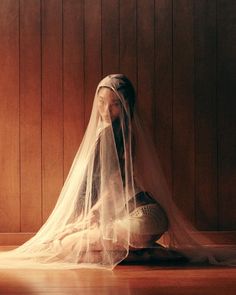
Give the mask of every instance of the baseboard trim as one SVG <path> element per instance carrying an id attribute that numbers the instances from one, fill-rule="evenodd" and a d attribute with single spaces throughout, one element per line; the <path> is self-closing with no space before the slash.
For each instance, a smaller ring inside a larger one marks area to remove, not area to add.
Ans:
<path id="1" fill-rule="evenodd" d="M 223 244 L 226 245 L 231 245 L 236 244 L 236 231 L 203 231 L 199 232 L 195 232 L 193 233 L 197 240 L 202 242 L 202 244 L 219 245 Z M 23 232 L 21 233 L 0 233 L 0 245 L 4 246 L 13 245 L 21 245 L 35 235 L 35 233 L 31 232 Z"/>
<path id="2" fill-rule="evenodd" d="M 193 233 L 197 240 L 200 241 L 201 241 L 202 244 L 215 245 L 235 245 L 236 243 L 236 231 L 199 231 Z"/>
<path id="3" fill-rule="evenodd" d="M 20 245 L 22 244 L 31 238 L 36 234 L 34 233 L 29 232 L 25 232 L 23 233 L 0 233 L 0 245 L 6 246 L 9 245 Z"/>

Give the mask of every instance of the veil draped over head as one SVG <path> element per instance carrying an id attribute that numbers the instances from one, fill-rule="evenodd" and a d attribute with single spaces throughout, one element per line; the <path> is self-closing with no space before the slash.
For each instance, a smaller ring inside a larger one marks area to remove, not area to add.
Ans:
<path id="1" fill-rule="evenodd" d="M 194 229 L 184 218 L 174 204 L 159 162 L 153 142 L 144 123 L 140 121 L 134 106 L 135 102 L 135 92 L 130 81 L 123 74 L 114 74 L 106 77 L 100 82 L 96 90 L 91 116 L 85 135 L 74 160 L 55 207 L 49 218 L 33 238 L 14 250 L 0 253 L 0 268 L 98 268 L 113 269 L 116 265 L 127 257 L 130 247 L 140 248 L 152 246 L 148 237 L 155 237 L 161 245 L 179 251 L 193 261 L 208 261 L 213 264 L 221 264 L 236 265 L 236 248 L 229 251 L 222 249 L 215 250 L 199 244 L 193 236 Z M 144 191 L 148 191 L 159 206 L 160 219 L 154 224 L 149 224 L 144 229 L 142 221 L 144 216 L 136 210 L 140 205 L 136 196 Z M 109 89 L 113 95 L 110 106 L 118 110 L 114 119 L 106 106 L 105 98 L 101 96 L 101 89 Z M 164 215 L 164 211 L 168 219 L 168 226 Z"/>

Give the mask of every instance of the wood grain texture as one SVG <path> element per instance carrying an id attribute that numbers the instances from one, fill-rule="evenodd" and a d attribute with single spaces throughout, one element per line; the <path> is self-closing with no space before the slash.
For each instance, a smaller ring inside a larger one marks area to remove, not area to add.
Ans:
<path id="1" fill-rule="evenodd" d="M 156 146 L 163 169 L 165 175 L 171 191 L 172 189 L 172 133 L 173 129 L 172 114 L 172 105 L 173 95 L 172 91 L 173 79 L 173 59 L 172 36 L 172 1 L 160 0 L 162 1 L 156 0 L 155 3 L 155 70 L 154 109 L 155 113 L 154 115 L 155 123 L 154 127 L 155 137 L 154 137 Z"/>
<path id="2" fill-rule="evenodd" d="M 0 227 L 2 232 L 14 232 L 20 230 L 20 167 L 19 163 L 20 159 L 19 150 L 19 3 L 13 0 L 4 0 L 0 2 L 0 34 L 1 38 L 0 47 L 0 55 L 1 59 L 0 63 L 1 67 L 0 76 L 0 93 L 1 97 L 0 118 L 0 162 L 1 166 L 0 175 L 0 194 L 1 198 L 0 207 Z"/>
<path id="3" fill-rule="evenodd" d="M 20 0 L 20 63 L 20 137 L 21 181 L 21 231 L 25 232 L 36 231 L 42 225 L 41 214 L 41 128 L 41 16 L 40 1 Z"/>
<path id="4" fill-rule="evenodd" d="M 136 5 L 136 1 L 132 0 L 131 1 L 121 0 L 120 3 L 120 72 L 125 74 L 132 82 L 136 90 L 137 80 L 136 82 L 137 74 L 137 50 L 136 46 L 137 30 L 136 21 L 137 23 L 136 15 L 137 17 Z"/>
<path id="5" fill-rule="evenodd" d="M 202 294 L 215 295 L 219 295 L 223 294 L 232 295 L 236 294 L 236 287 L 235 283 L 236 273 L 236 268 L 222 268 L 173 264 L 169 265 L 120 265 L 116 267 L 114 271 L 88 270 L 89 269 L 71 270 L 2 270 L 0 273 L 0 289 L 3 295 L 14 294 L 46 294 L 75 295 L 80 294 L 93 295 L 94 293 L 107 295 L 111 294 L 116 295 L 131 295 L 135 294 L 140 295 L 151 295 L 155 294 L 162 295 L 197 295 Z"/>
<path id="6" fill-rule="evenodd" d="M 152 131 L 152 135 L 154 136 L 154 95 L 154 33 L 154 1 L 137 1 L 137 63 L 138 61 L 137 70 L 137 87 L 138 105 L 138 109 L 147 125 L 148 129 Z"/>
<path id="7" fill-rule="evenodd" d="M 87 126 L 90 116 L 92 108 L 95 92 L 98 84 L 102 77 L 102 63 L 101 54 L 102 42 L 101 37 L 102 33 L 101 28 L 102 20 L 101 9 L 102 9 L 101 5 L 102 1 L 93 0 L 89 0 L 84 2 L 84 33 L 85 31 L 84 40 L 85 51 L 84 70 L 84 105 L 85 127 Z"/>
<path id="8" fill-rule="evenodd" d="M 216 57 L 217 53 L 216 44 L 216 4 L 214 1 L 208 2 L 202 1 L 194 2 L 194 14 L 195 18 L 194 31 L 194 40 L 195 58 L 194 81 L 195 103 L 195 173 L 196 200 L 195 204 L 196 218 L 196 225 L 201 229 L 216 230 L 218 227 L 218 202 L 217 179 L 217 125 L 216 102 Z"/>
<path id="9" fill-rule="evenodd" d="M 44 222 L 54 207 L 63 183 L 63 108 L 62 85 L 62 2 L 55 0 L 42 1 L 42 166 L 42 173 L 43 193 L 42 197 L 43 215 Z"/>
<path id="10" fill-rule="evenodd" d="M 101 12 L 102 20 L 102 75 L 103 77 L 109 74 L 114 74 L 119 72 L 119 45 L 120 41 L 119 36 L 120 35 L 119 30 L 119 20 L 120 8 L 118 0 L 102 0 L 102 8 Z"/>
<path id="11" fill-rule="evenodd" d="M 195 210 L 194 206 L 195 198 L 195 170 L 194 147 L 194 84 L 193 86 L 194 78 L 193 25 L 193 1 L 179 0 L 174 2 L 173 9 L 173 95 L 173 161 L 172 165 L 173 173 L 173 197 L 177 204 L 183 211 L 187 218 L 193 222 L 195 221 Z"/>
<path id="12" fill-rule="evenodd" d="M 64 179 L 66 178 L 76 152 L 78 149 L 84 133 L 84 42 L 83 44 L 84 36 L 84 7 L 82 1 L 69 0 L 64 1 L 63 10 L 63 68 L 62 72 L 63 78 L 63 92 L 64 114 L 64 118 L 62 119 L 64 123 Z"/>
<path id="13" fill-rule="evenodd" d="M 219 187 L 219 225 L 221 230 L 229 230 L 234 228 L 236 224 L 236 185 L 236 134 L 235 130 L 236 122 L 236 101 L 235 97 L 236 91 L 236 37 L 236 1 L 230 1 L 226 2 L 218 0 L 217 5 L 218 39 L 217 43 L 218 55 L 217 71 L 218 99 L 218 153 L 219 177 L 218 181 Z"/>

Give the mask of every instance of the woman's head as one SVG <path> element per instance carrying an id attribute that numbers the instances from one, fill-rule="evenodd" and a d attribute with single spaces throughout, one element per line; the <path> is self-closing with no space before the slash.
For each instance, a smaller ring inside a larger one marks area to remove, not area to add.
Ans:
<path id="1" fill-rule="evenodd" d="M 104 121 L 110 120 L 113 122 L 120 117 L 122 111 L 124 111 L 125 117 L 131 116 L 132 118 L 135 101 L 135 91 L 132 84 L 127 77 L 122 74 L 113 74 L 107 76 L 99 83 L 97 93 L 98 111 Z"/>
<path id="2" fill-rule="evenodd" d="M 121 103 L 119 99 L 114 91 L 107 87 L 102 87 L 99 89 L 98 96 L 98 107 L 99 113 L 102 119 L 103 120 L 107 122 L 112 121 L 112 122 L 116 120 L 120 116 L 121 112 Z"/>

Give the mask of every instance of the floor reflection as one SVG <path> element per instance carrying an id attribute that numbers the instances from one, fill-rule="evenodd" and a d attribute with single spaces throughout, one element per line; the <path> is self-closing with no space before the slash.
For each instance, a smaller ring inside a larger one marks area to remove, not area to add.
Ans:
<path id="1" fill-rule="evenodd" d="M 192 267 L 171 267 L 131 266 L 119 266 L 113 271 L 80 269 L 78 270 L 4 270 L 0 271 L 0 295 L 19 294 L 30 295 L 28 294 L 57 295 L 71 295 L 76 294 L 89 295 L 93 294 L 114 295 L 170 295 L 189 294 L 193 295 L 204 294 L 213 295 L 226 294 L 224 290 L 227 290 L 227 295 L 236 295 L 236 289 L 235 281 L 236 277 L 236 268 Z"/>
<path id="2" fill-rule="evenodd" d="M 125 280 L 121 282 L 119 278 L 116 277 L 113 272 L 109 271 L 95 270 L 68 270 L 64 271 L 60 270 L 8 270 L 0 272 L 0 295 L 15 294 L 71 294 L 79 294 L 88 295 L 93 294 L 130 295 L 129 281 Z"/>

